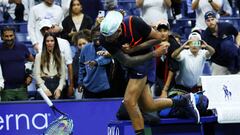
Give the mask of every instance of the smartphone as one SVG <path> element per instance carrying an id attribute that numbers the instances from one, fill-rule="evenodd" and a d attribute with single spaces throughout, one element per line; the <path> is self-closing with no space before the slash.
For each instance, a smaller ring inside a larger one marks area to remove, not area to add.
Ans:
<path id="1" fill-rule="evenodd" d="M 193 43 L 193 46 L 197 46 L 195 47 L 200 46 L 201 46 L 201 41 L 200 40 L 198 41 L 193 41 L 192 45 Z"/>
<path id="2" fill-rule="evenodd" d="M 104 17 L 105 15 L 105 11 L 103 10 L 99 10 L 98 13 L 98 17 Z"/>

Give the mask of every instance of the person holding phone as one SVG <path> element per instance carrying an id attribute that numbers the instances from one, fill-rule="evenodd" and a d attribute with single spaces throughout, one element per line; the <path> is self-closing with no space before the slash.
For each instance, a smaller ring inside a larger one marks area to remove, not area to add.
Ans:
<path id="1" fill-rule="evenodd" d="M 193 92 L 193 91 L 197 86 L 199 82 L 201 76 L 203 72 L 204 65 L 206 60 L 210 58 L 215 52 L 214 48 L 208 45 L 205 41 L 201 40 L 201 37 L 199 33 L 195 32 L 194 32 L 189 35 L 189 39 L 179 48 L 172 53 L 172 58 L 176 59 L 179 63 L 180 65 L 179 70 L 180 70 L 179 74 L 176 78 L 176 84 L 175 88 L 179 88 L 189 92 Z"/>
<path id="2" fill-rule="evenodd" d="M 173 52 L 171 56 L 178 61 L 180 65 L 179 69 L 179 73 L 176 77 L 176 84 L 173 88 L 172 87 L 168 93 L 168 97 L 170 98 L 177 99 L 181 97 L 179 96 L 184 94 L 191 93 L 195 93 L 194 96 L 196 102 L 196 106 L 200 114 L 201 115 L 205 115 L 207 112 L 208 102 L 208 98 L 202 94 L 201 88 L 199 84 L 200 76 L 202 75 L 204 66 L 206 59 L 208 59 L 214 54 L 215 50 L 204 41 L 201 38 L 200 34 L 196 32 L 192 32 L 189 36 L 188 41 L 187 41 L 180 47 Z M 184 115 L 182 108 L 178 109 L 172 108 L 166 108 L 168 109 L 161 110 L 158 114 L 162 117 L 179 117 L 181 118 L 188 117 L 185 113 Z"/>

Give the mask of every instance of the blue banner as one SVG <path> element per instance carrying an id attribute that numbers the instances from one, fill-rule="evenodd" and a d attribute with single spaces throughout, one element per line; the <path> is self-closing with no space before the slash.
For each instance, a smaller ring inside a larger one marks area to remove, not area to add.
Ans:
<path id="1" fill-rule="evenodd" d="M 72 118 L 74 122 L 74 126 L 73 133 L 75 135 L 107 135 L 108 130 L 107 125 L 111 120 L 116 120 L 115 115 L 121 103 L 121 99 L 106 99 L 102 100 L 91 100 L 55 101 L 54 103 L 57 108 L 62 111 L 68 114 Z M 41 135 L 51 122 L 57 118 L 49 107 L 43 101 L 35 102 L 30 101 L 28 102 L 20 102 L 0 103 L 0 135 Z"/>

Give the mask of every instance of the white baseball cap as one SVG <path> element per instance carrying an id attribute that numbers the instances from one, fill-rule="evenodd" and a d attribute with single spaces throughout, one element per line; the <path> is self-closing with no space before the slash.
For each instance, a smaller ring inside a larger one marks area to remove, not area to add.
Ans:
<path id="1" fill-rule="evenodd" d="M 197 32 L 192 32 L 192 34 L 191 32 L 188 38 L 188 39 L 197 38 L 197 40 L 201 40 L 201 35 Z"/>
<path id="2" fill-rule="evenodd" d="M 100 25 L 100 30 L 101 34 L 103 34 L 105 36 L 110 36 L 114 34 L 117 30 L 122 22 L 123 18 L 123 16 L 120 12 L 116 11 L 109 11 L 103 20 Z"/>
<path id="3" fill-rule="evenodd" d="M 52 24 L 51 20 L 47 19 L 42 19 L 39 23 L 39 28 L 40 30 L 45 27 L 47 27 L 51 28 L 53 24 Z"/>

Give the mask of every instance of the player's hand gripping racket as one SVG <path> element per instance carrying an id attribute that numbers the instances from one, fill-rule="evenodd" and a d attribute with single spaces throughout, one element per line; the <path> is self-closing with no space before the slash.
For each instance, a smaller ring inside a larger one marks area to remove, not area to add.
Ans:
<path id="1" fill-rule="evenodd" d="M 50 124 L 46 130 L 43 134 L 46 135 L 72 135 L 73 129 L 73 120 L 69 118 L 67 114 L 62 112 L 54 106 L 52 102 L 46 95 L 41 88 L 38 88 L 37 90 L 48 105 L 51 108 L 55 115 L 56 117 L 56 112 L 57 112 L 62 115 L 61 116 L 57 118 L 57 119 L 50 123 Z"/>

